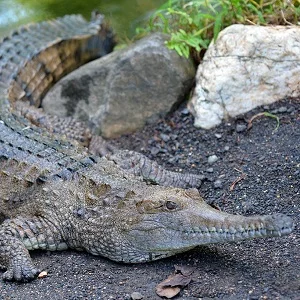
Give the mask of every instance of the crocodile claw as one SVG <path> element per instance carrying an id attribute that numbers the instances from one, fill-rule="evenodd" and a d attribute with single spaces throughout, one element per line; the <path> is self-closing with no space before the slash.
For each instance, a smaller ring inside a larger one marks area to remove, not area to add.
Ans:
<path id="1" fill-rule="evenodd" d="M 3 280 L 10 281 L 12 281 L 27 282 L 32 280 L 35 279 L 40 272 L 35 266 L 29 263 L 20 263 L 20 261 L 16 262 L 14 262 L 9 266 L 7 270 L 3 275 Z"/>

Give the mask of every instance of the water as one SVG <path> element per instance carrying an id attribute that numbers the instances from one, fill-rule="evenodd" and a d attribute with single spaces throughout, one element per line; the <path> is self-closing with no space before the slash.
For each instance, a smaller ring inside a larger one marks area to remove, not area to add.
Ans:
<path id="1" fill-rule="evenodd" d="M 68 14 L 81 14 L 89 20 L 91 13 L 95 8 L 105 15 L 110 21 L 118 36 L 123 37 L 131 37 L 135 31 L 135 27 L 139 25 L 150 13 L 164 3 L 166 0 L 79 0 L 0 0 L 0 36 L 6 35 L 13 29 L 23 24 L 44 20 L 61 16 Z"/>

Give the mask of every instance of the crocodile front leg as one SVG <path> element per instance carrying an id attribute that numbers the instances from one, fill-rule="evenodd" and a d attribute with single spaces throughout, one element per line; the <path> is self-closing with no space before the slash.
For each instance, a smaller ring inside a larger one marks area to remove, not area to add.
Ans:
<path id="1" fill-rule="evenodd" d="M 154 161 L 142 154 L 134 151 L 124 150 L 118 150 L 113 153 L 105 156 L 110 160 L 117 164 L 121 169 L 125 170 L 134 175 L 138 176 L 142 176 L 144 180 L 158 185 L 165 186 L 183 188 L 199 188 L 202 182 L 203 178 L 201 175 L 186 173 L 175 172 L 167 170 Z"/>
<path id="2" fill-rule="evenodd" d="M 142 154 L 134 151 L 126 150 L 120 150 L 110 144 L 100 136 L 93 136 L 89 146 L 89 152 L 95 155 L 103 156 L 109 160 L 112 161 L 122 169 L 136 176 L 141 176 L 146 181 L 163 186 L 170 186 L 182 188 L 199 188 L 204 177 L 196 174 L 175 172 L 167 170 L 154 161 Z"/>
<path id="3" fill-rule="evenodd" d="M 7 270 L 3 275 L 3 280 L 29 281 L 35 278 L 40 271 L 34 266 L 28 250 L 41 249 L 49 250 L 53 251 L 66 249 L 67 245 L 63 241 L 62 236 L 56 226 L 56 225 L 41 217 L 34 217 L 27 219 L 18 216 L 17 218 L 5 220 L 0 228 L 0 264 L 4 266 Z"/>

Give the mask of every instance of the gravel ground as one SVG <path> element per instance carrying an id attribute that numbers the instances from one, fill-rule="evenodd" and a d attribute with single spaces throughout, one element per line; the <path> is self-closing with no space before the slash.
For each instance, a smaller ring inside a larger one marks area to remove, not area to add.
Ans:
<path id="1" fill-rule="evenodd" d="M 235 120 L 225 123 L 213 130 L 206 131 L 193 128 L 193 118 L 183 106 L 167 118 L 147 127 L 143 130 L 132 135 L 124 136 L 112 142 L 120 147 L 140 151 L 171 170 L 194 172 L 206 176 L 200 191 L 207 202 L 227 212 L 243 214 L 266 214 L 281 212 L 293 217 L 297 226 L 292 234 L 286 237 L 251 240 L 245 242 L 218 244 L 197 248 L 191 251 L 163 260 L 145 264 L 129 265 L 120 264 L 84 253 L 69 251 L 51 253 L 35 251 L 31 254 L 37 266 L 48 271 L 48 277 L 25 284 L 9 283 L 0 282 L 0 299 L 130 299 L 133 292 L 138 292 L 146 299 L 160 299 L 155 293 L 155 286 L 174 272 L 174 265 L 191 266 L 196 268 L 191 283 L 179 293 L 178 299 L 300 299 L 300 186 L 300 99 L 292 101 L 286 100 L 263 108 L 257 109 Z M 277 115 L 280 119 L 279 127 L 276 131 L 276 119 L 269 117 L 258 117 L 253 120 L 251 129 L 247 130 L 247 120 L 261 111 L 267 111 Z"/>

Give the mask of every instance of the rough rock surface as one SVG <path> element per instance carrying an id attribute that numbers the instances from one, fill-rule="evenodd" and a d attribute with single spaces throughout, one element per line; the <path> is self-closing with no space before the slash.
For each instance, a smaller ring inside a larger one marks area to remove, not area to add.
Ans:
<path id="1" fill-rule="evenodd" d="M 196 87 L 194 95 L 189 104 L 189 108 L 195 117 L 195 126 L 208 129 L 221 123 L 222 119 L 229 116 L 233 117 L 264 104 L 269 104 L 288 96 L 298 96 L 300 92 L 299 78 L 300 70 L 300 28 L 295 26 L 291 27 L 276 26 L 272 27 L 232 25 L 221 32 L 215 44 L 211 44 L 204 57 L 203 61 L 199 66 L 196 77 Z"/>
<path id="2" fill-rule="evenodd" d="M 164 45 L 167 36 L 160 34 L 154 34 L 141 40 L 124 50 L 116 51 L 105 57 L 85 65 L 64 78 L 50 91 L 43 101 L 43 106 L 46 112 L 54 115 L 65 116 L 72 116 L 80 120 L 88 122 L 94 133 L 100 134 L 105 137 L 114 137 L 126 133 L 132 132 L 142 127 L 147 123 L 155 122 L 158 118 L 164 116 L 178 103 L 182 101 L 192 85 L 195 74 L 195 68 L 192 61 L 181 57 L 174 51 L 168 50 Z"/>

